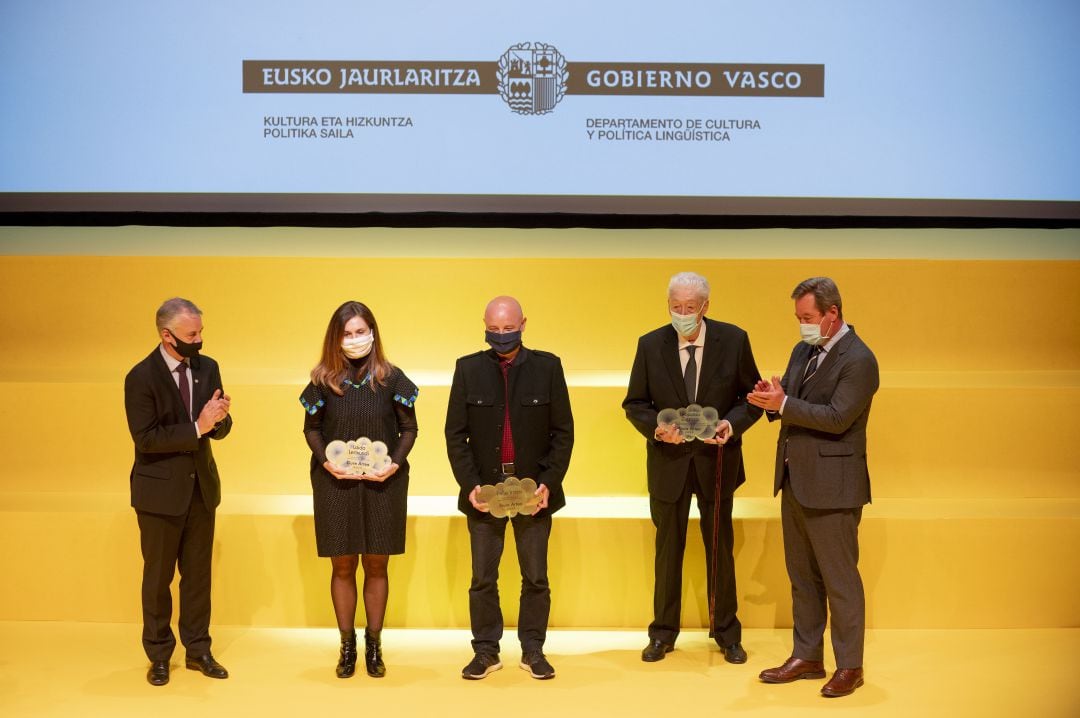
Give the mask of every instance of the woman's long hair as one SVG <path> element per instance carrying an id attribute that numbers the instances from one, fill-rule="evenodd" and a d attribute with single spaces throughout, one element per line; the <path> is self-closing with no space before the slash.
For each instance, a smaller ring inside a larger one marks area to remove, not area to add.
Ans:
<path id="1" fill-rule="evenodd" d="M 341 346 L 346 325 L 353 317 L 360 317 L 366 322 L 374 337 L 373 346 L 364 363 L 359 369 L 358 375 L 362 377 L 370 373 L 373 379 L 371 387 L 374 392 L 374 383 L 385 385 L 385 381 L 393 368 L 386 358 L 381 343 L 381 336 L 374 316 L 369 308 L 361 302 L 347 301 L 335 310 L 328 324 L 323 343 L 320 361 L 311 372 L 311 380 L 316 385 L 328 388 L 336 394 L 342 395 L 343 391 L 341 387 L 352 365 L 344 354 Z"/>

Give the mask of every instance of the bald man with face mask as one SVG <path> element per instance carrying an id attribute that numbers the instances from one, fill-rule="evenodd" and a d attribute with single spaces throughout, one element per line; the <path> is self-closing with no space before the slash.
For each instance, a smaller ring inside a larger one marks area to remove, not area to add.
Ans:
<path id="1" fill-rule="evenodd" d="M 562 483 L 569 464 L 574 436 L 569 396 L 561 362 L 554 354 L 525 347 L 521 342 L 527 319 L 514 297 L 501 296 L 489 301 L 484 314 L 485 340 L 491 348 L 458 359 L 450 392 L 445 431 L 449 460 L 460 488 L 458 508 L 468 517 L 473 572 L 469 595 L 474 658 L 462 671 L 463 678 L 476 681 L 502 668 L 499 656 L 503 625 L 497 582 L 507 522 L 511 523 L 522 575 L 518 633 L 522 651 L 520 666 L 536 679 L 553 679 L 555 672 L 543 652 L 550 606 L 550 591 L 547 572 L 547 551 L 553 513 L 565 505 Z M 497 519 L 480 499 L 480 486 L 499 484 L 512 477 L 536 481 L 536 512 Z"/>

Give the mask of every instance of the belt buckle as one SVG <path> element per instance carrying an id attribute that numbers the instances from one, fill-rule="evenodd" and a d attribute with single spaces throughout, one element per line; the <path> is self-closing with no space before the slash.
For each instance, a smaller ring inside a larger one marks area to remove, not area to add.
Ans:
<path id="1" fill-rule="evenodd" d="M 512 476 L 516 475 L 515 467 L 514 462 L 505 462 L 501 464 L 503 476 Z"/>

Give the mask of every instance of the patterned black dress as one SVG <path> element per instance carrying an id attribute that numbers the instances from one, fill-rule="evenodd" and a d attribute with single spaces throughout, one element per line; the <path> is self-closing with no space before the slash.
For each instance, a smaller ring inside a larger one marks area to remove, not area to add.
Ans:
<path id="1" fill-rule="evenodd" d="M 413 406 L 419 389 L 395 366 L 384 385 L 374 384 L 370 375 L 346 379 L 342 385 L 343 395 L 339 396 L 328 389 L 309 383 L 299 398 L 307 413 L 304 424 L 304 431 L 312 448 L 311 469 L 315 526 L 318 555 L 324 557 L 363 554 L 402 554 L 405 544 L 409 467 L 406 457 L 417 435 L 417 425 Z M 323 468 L 326 444 L 334 440 L 353 440 L 364 437 L 385 442 L 393 460 L 400 467 L 393 476 L 381 483 L 364 480 L 339 480 Z"/>

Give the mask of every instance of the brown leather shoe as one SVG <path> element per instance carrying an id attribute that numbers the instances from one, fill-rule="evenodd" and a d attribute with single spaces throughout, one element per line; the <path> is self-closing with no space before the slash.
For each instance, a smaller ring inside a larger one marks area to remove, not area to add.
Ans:
<path id="1" fill-rule="evenodd" d="M 765 670 L 760 673 L 759 677 L 763 682 L 777 684 L 790 682 L 800 679 L 820 679 L 826 677 L 823 662 L 819 661 L 807 661 L 791 656 L 782 666 Z"/>
<path id="2" fill-rule="evenodd" d="M 864 682 L 863 677 L 863 669 L 860 667 L 848 669 L 838 669 L 833 676 L 821 690 L 822 695 L 829 697 L 839 697 L 848 695 L 854 692 L 856 688 L 862 686 Z"/>

